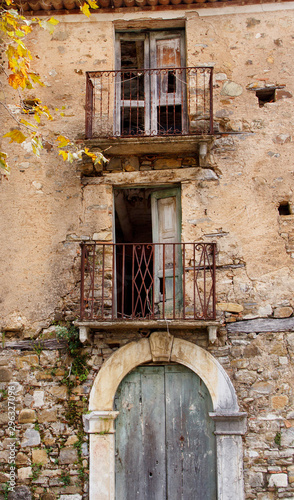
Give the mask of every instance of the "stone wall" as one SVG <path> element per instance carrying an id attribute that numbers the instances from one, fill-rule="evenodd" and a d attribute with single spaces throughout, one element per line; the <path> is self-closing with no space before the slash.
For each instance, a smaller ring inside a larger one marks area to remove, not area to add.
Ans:
<path id="1" fill-rule="evenodd" d="M 123 331 L 107 333 L 98 331 L 94 334 L 91 345 L 81 348 L 80 354 L 87 354 L 87 364 L 89 372 L 85 380 L 81 381 L 69 372 L 72 361 L 62 340 L 60 346 L 55 340 L 55 327 L 50 327 L 50 340 L 56 343 L 48 350 L 48 341 L 36 343 L 34 349 L 24 349 L 10 348 L 12 341 L 6 341 L 7 347 L 1 350 L 0 364 L 1 416 L 1 443 L 0 447 L 2 492 L 9 477 L 9 454 L 12 441 L 16 442 L 17 487 L 25 488 L 29 499 L 29 491 L 37 498 L 49 500 L 46 495 L 50 494 L 52 499 L 61 495 L 80 495 L 87 499 L 88 487 L 88 451 L 87 436 L 83 431 L 81 417 L 88 409 L 88 396 L 95 377 L 103 363 L 116 350 L 130 341 L 142 339 L 142 334 Z M 279 332 L 241 333 L 243 322 L 238 322 L 239 330 L 232 327 L 222 328 L 216 345 L 209 345 L 206 331 L 174 332 L 176 336 L 197 344 L 212 353 L 229 374 L 237 392 L 240 410 L 248 412 L 248 431 L 244 439 L 244 463 L 246 499 L 264 499 L 293 498 L 294 492 L 293 455 L 294 451 L 293 372 L 294 344 L 294 333 L 285 331 Z M 9 437 L 7 403 L 8 396 L 7 389 L 13 385 L 16 389 L 16 412 L 17 424 L 16 439 Z M 12 500 L 20 497 L 10 492 L 8 498 Z"/>

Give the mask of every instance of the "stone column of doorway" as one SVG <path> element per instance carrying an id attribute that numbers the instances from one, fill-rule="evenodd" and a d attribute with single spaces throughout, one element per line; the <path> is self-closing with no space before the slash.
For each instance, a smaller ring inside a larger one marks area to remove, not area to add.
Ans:
<path id="1" fill-rule="evenodd" d="M 114 421 L 120 412 L 114 411 L 94 411 L 83 416 L 84 425 L 84 429 L 90 436 L 90 473 L 89 496 L 90 500 L 114 500 L 115 496 L 115 485 L 114 481 L 115 475 L 114 450 L 115 446 L 114 427 Z"/>
<path id="2" fill-rule="evenodd" d="M 225 413 L 219 414 L 211 412 L 209 415 L 215 422 L 215 430 L 217 450 L 217 482 L 218 500 L 244 500 L 243 467 L 242 436 L 246 431 L 246 418 L 247 414 L 242 412 L 227 414 Z"/>

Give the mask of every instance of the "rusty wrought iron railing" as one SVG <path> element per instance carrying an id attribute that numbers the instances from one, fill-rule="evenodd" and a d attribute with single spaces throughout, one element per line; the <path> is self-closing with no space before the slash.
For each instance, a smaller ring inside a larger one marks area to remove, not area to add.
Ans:
<path id="1" fill-rule="evenodd" d="M 86 138 L 99 137 L 119 137 L 173 135 L 197 135 L 213 133 L 213 67 L 186 67 L 184 68 L 167 68 L 136 70 L 106 71 L 94 71 L 86 73 Z"/>
<path id="2" fill-rule="evenodd" d="M 215 319 L 215 265 L 216 243 L 145 243 L 141 244 L 109 243 L 82 243 L 81 270 L 81 299 L 80 320 L 112 321 L 121 320 L 146 320 L 163 319 L 180 320 Z"/>

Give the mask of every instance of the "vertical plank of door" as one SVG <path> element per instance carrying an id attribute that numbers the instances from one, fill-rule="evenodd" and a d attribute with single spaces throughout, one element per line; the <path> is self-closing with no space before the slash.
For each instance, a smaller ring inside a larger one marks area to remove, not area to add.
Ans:
<path id="1" fill-rule="evenodd" d="M 211 400 L 207 389 L 197 376 L 185 367 L 175 366 L 165 366 L 166 405 L 166 436 L 167 458 L 167 499 L 172 500 L 216 500 L 215 440 L 213 422 L 208 418 L 208 413 L 211 409 Z"/>
<path id="2" fill-rule="evenodd" d="M 144 492 L 146 496 L 142 496 L 142 500 L 166 500 L 166 461 L 165 438 L 165 406 L 164 367 L 140 367 L 141 377 L 142 405 L 142 424 L 144 428 L 143 436 L 145 480 L 147 487 Z"/>
<path id="3" fill-rule="evenodd" d="M 117 391 L 116 402 L 116 407 L 120 412 L 116 422 L 116 500 L 166 500 L 166 469 L 165 446 L 165 423 L 164 384 L 163 367 L 140 367 L 126 377 Z"/>
<path id="4" fill-rule="evenodd" d="M 139 403 L 141 399 L 141 387 L 139 382 L 140 376 L 135 372 L 131 372 L 123 381 L 118 389 L 115 400 L 115 405 L 120 413 L 116 421 L 116 454 L 115 458 L 116 466 L 116 500 L 136 499 L 141 500 L 141 490 L 138 491 L 138 484 L 143 490 L 143 482 L 142 478 L 144 467 L 144 450 L 142 438 L 142 419 L 141 406 Z"/>

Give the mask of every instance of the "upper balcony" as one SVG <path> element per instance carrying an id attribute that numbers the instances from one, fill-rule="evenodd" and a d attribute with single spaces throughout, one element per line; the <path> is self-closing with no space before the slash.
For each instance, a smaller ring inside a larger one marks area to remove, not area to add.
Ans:
<path id="1" fill-rule="evenodd" d="M 109 139 L 113 138 L 152 137 L 203 136 L 213 134 L 213 67 L 168 67 L 152 69 L 86 72 L 86 139 L 100 138 Z"/>

